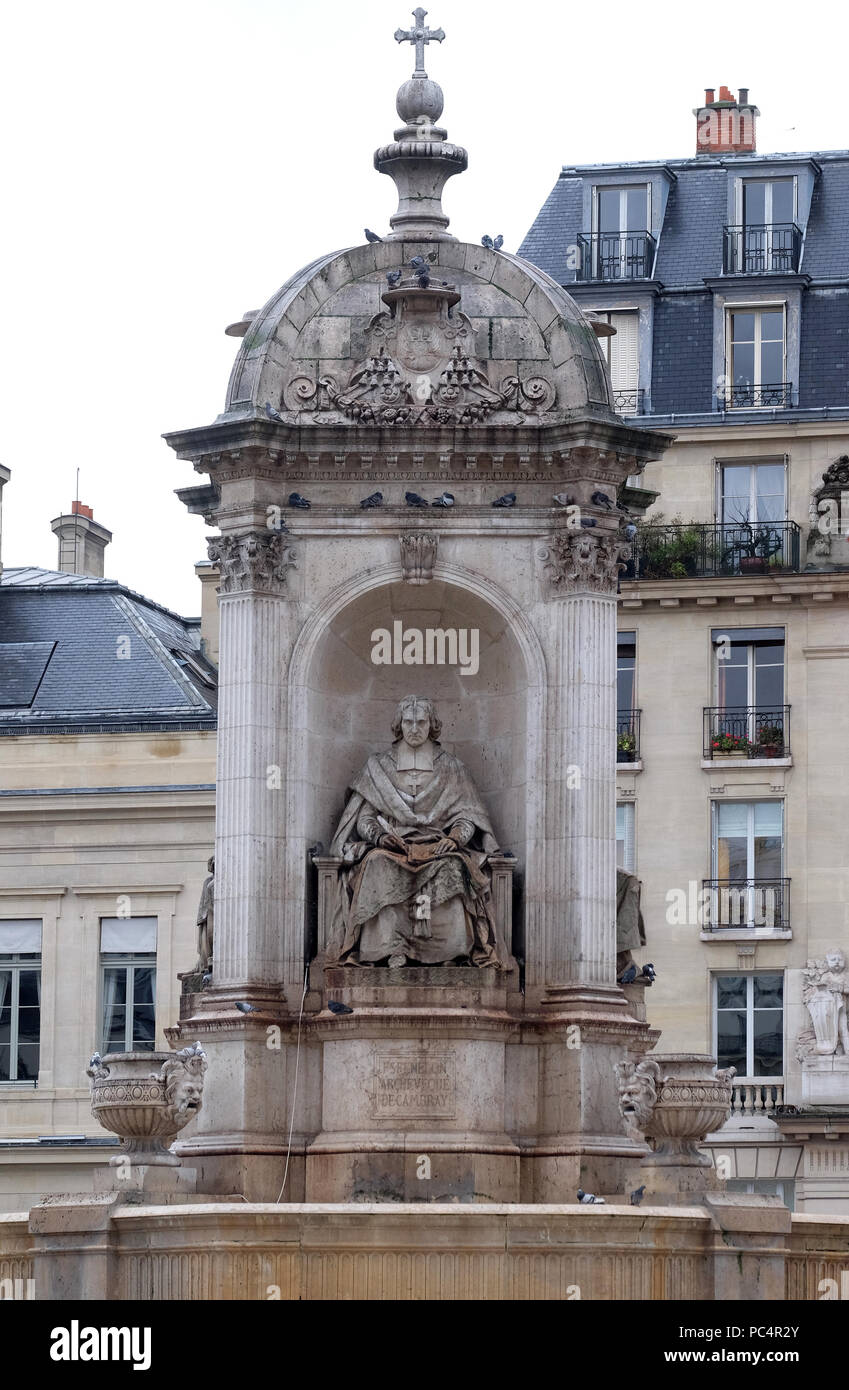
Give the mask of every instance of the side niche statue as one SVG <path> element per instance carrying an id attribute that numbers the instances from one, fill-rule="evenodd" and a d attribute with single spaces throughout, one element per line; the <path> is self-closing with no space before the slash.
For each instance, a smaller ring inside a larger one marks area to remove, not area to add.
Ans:
<path id="1" fill-rule="evenodd" d="M 198 935 L 198 960 L 194 971 L 202 975 L 212 972 L 213 956 L 214 913 L 214 871 L 215 863 L 213 855 L 208 861 L 208 876 L 205 880 L 202 888 L 197 917 Z"/>
<path id="2" fill-rule="evenodd" d="M 329 852 L 342 859 L 329 958 L 337 964 L 348 965 L 463 964 L 507 967 L 499 957 L 491 900 L 491 877 L 486 868 L 487 857 L 499 851 L 489 818 L 464 764 L 440 747 L 441 724 L 431 700 L 411 695 L 400 702 L 392 728 L 393 746 L 370 758 L 351 783 L 350 794 Z"/>
<path id="3" fill-rule="evenodd" d="M 800 1061 L 813 1056 L 849 1056 L 849 1024 L 847 1020 L 847 998 L 849 994 L 849 976 L 843 951 L 837 950 L 820 959 L 809 960 L 803 972 L 802 998 L 811 1020 L 811 1026 L 800 1033 L 797 1045 L 797 1055 Z"/>

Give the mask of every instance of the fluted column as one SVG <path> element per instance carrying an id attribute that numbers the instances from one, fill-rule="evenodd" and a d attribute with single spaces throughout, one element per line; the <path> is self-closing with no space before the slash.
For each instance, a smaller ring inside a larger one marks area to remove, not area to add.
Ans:
<path id="1" fill-rule="evenodd" d="M 210 542 L 209 553 L 220 569 L 219 722 L 218 726 L 214 962 L 213 987 L 280 985 L 283 975 L 285 804 L 284 700 L 290 640 L 286 579 L 293 557 L 285 536 L 272 532 L 252 531 L 237 535 L 225 535 Z"/>
<path id="2" fill-rule="evenodd" d="M 616 537 L 564 529 L 554 533 L 543 555 L 547 594 L 544 620 L 551 676 L 546 758 L 546 857 L 543 958 L 538 964 L 539 978 L 550 998 L 582 987 L 608 989 L 615 985 L 616 933 L 615 814 L 616 709 L 616 580 L 625 549 Z"/>

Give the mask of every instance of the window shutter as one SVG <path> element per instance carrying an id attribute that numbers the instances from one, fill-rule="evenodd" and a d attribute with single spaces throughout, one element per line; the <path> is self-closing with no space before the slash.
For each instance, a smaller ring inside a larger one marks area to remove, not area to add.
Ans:
<path id="1" fill-rule="evenodd" d="M 638 314 L 634 312 L 622 312 L 610 314 L 611 324 L 616 330 L 616 336 L 609 339 L 611 381 L 614 392 L 636 390 L 639 381 L 638 332 Z"/>
<path id="2" fill-rule="evenodd" d="M 40 920 L 15 919 L 0 921 L 0 954 L 35 953 L 41 951 L 42 924 Z"/>
<path id="3" fill-rule="evenodd" d="M 145 953 L 154 953 L 156 949 L 157 917 L 141 917 L 129 918 L 103 917 L 101 921 L 101 952 L 126 954 Z"/>

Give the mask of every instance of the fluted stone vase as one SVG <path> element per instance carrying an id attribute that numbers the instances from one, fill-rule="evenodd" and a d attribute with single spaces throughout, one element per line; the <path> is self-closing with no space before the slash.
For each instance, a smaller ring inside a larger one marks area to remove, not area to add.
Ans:
<path id="1" fill-rule="evenodd" d="M 731 1116 L 733 1068 L 719 1071 L 712 1057 L 698 1054 L 650 1054 L 660 1069 L 657 1097 L 645 1129 L 646 1137 L 654 1141 L 653 1162 L 658 1165 L 692 1165 L 710 1168 L 712 1159 L 697 1147 L 710 1134 L 721 1128 Z"/>
<path id="2" fill-rule="evenodd" d="M 177 1053 L 149 1052 L 110 1053 L 102 1058 L 95 1054 L 87 1071 L 90 1078 L 92 1113 L 103 1128 L 119 1136 L 124 1151 L 110 1160 L 112 1166 L 128 1161 L 135 1165 L 180 1166 L 180 1159 L 168 1149 L 178 1134 L 198 1113 L 202 1104 L 203 1079 L 207 1064 L 205 1053 L 197 1045 Z"/>

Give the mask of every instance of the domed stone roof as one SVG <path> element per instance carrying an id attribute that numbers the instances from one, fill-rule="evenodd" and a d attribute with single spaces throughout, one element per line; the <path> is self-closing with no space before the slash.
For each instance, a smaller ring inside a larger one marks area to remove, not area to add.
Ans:
<path id="1" fill-rule="evenodd" d="M 291 425 L 373 424 L 386 426 L 556 423 L 583 413 L 613 419 L 607 370 L 593 327 L 566 291 L 547 275 L 519 257 L 443 237 L 413 242 L 393 238 L 328 255 L 303 269 L 283 286 L 249 323 L 231 377 L 223 420 L 269 414 Z"/>

